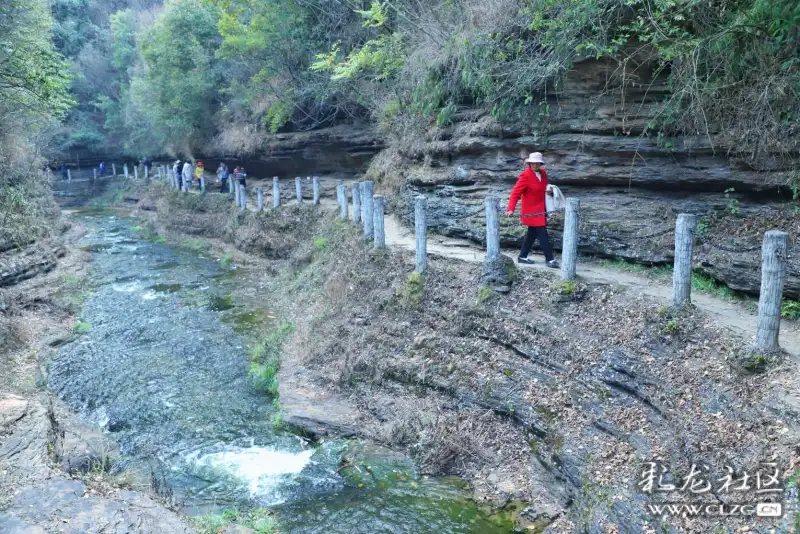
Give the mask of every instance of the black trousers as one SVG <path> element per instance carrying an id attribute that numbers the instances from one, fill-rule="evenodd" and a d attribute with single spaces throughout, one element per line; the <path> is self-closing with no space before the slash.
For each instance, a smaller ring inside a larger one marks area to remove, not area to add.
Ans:
<path id="1" fill-rule="evenodd" d="M 519 257 L 522 258 L 526 258 L 536 239 L 538 238 L 540 247 L 544 254 L 546 261 L 550 261 L 554 259 L 553 253 L 550 244 L 546 227 L 528 227 Z"/>

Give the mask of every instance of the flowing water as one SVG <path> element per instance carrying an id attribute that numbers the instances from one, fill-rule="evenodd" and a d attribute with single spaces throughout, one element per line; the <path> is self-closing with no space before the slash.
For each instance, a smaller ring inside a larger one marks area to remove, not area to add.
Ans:
<path id="1" fill-rule="evenodd" d="M 261 310 L 241 309 L 227 295 L 237 272 L 199 253 L 144 239 L 136 220 L 105 212 L 83 211 L 72 216 L 90 230 L 80 245 L 93 253 L 90 290 L 83 305 L 76 340 L 62 347 L 50 368 L 48 386 L 82 416 L 107 431 L 121 447 L 123 463 L 133 470 L 152 472 L 183 504 L 189 514 L 241 507 L 266 507 L 275 512 L 283 533 L 499 533 L 514 531 L 506 514 L 493 514 L 471 502 L 465 484 L 457 479 L 420 477 L 408 458 L 391 451 L 351 441 L 331 441 L 312 447 L 296 436 L 273 430 L 273 401 L 253 388 L 247 376 L 247 336 L 271 321 L 267 302 Z"/>

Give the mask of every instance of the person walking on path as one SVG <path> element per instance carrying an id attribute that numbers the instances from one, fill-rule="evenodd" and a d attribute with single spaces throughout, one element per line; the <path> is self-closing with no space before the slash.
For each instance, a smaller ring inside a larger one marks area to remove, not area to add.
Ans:
<path id="1" fill-rule="evenodd" d="M 220 193 L 227 193 L 227 189 L 228 169 L 226 164 L 221 162 L 217 170 L 217 174 L 218 180 L 220 184 Z"/>
<path id="2" fill-rule="evenodd" d="M 542 154 L 534 151 L 526 160 L 527 167 L 520 175 L 510 195 L 506 216 L 513 216 L 518 200 L 522 199 L 520 222 L 527 227 L 527 230 L 518 259 L 518 263 L 525 264 L 534 264 L 533 260 L 528 259 L 528 254 L 537 238 L 546 260 L 546 265 L 551 268 L 558 268 L 559 264 L 554 258 L 546 227 L 546 195 L 552 195 L 552 187 L 548 185 L 546 171 L 542 166 L 544 162 Z"/>
<path id="3" fill-rule="evenodd" d="M 105 172 L 106 170 L 104 161 L 101 161 L 99 165 L 99 174 L 102 178 L 103 177 L 105 176 Z"/>
<path id="4" fill-rule="evenodd" d="M 68 177 L 67 167 L 62 163 L 60 167 L 60 171 L 62 178 L 63 181 L 67 181 Z"/>
<path id="5" fill-rule="evenodd" d="M 192 182 L 192 178 L 193 172 L 191 163 L 187 160 L 184 164 L 182 170 L 183 187 L 187 190 L 191 187 Z"/>
<path id="6" fill-rule="evenodd" d="M 199 189 L 201 186 L 202 179 L 204 175 L 204 163 L 201 161 L 197 163 L 194 174 L 196 181 L 197 179 L 197 185 Z"/>
<path id="7" fill-rule="evenodd" d="M 247 175 L 244 168 L 242 166 L 238 166 L 234 169 L 233 178 L 236 182 L 246 188 L 246 177 Z"/>

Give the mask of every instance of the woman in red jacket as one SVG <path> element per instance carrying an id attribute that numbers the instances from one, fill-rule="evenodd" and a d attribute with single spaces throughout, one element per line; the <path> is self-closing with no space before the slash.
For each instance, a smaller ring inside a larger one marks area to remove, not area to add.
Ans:
<path id="1" fill-rule="evenodd" d="M 526 161 L 527 167 L 520 175 L 510 195 L 506 216 L 512 215 L 520 198 L 522 199 L 521 215 L 520 222 L 528 228 L 517 262 L 524 264 L 531 264 L 535 262 L 527 258 L 529 252 L 534 242 L 538 238 L 540 246 L 545 256 L 547 266 L 553 268 L 559 268 L 558 262 L 554 259 L 546 228 L 546 209 L 545 194 L 552 195 L 552 188 L 548 185 L 546 172 L 542 165 L 544 161 L 541 153 L 533 152 Z"/>

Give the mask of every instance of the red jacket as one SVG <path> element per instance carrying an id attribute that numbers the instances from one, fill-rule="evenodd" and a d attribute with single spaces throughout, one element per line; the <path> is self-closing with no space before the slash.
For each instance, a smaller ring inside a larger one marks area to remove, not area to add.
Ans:
<path id="1" fill-rule="evenodd" d="M 541 181 L 536 175 L 532 169 L 528 166 L 520 175 L 510 195 L 507 211 L 515 211 L 518 200 L 522 198 L 521 215 L 546 212 L 545 194 L 548 183 L 545 169 L 540 167 Z M 546 226 L 546 215 L 538 215 L 531 217 L 521 217 L 520 222 L 524 225 L 534 227 L 541 227 Z"/>

